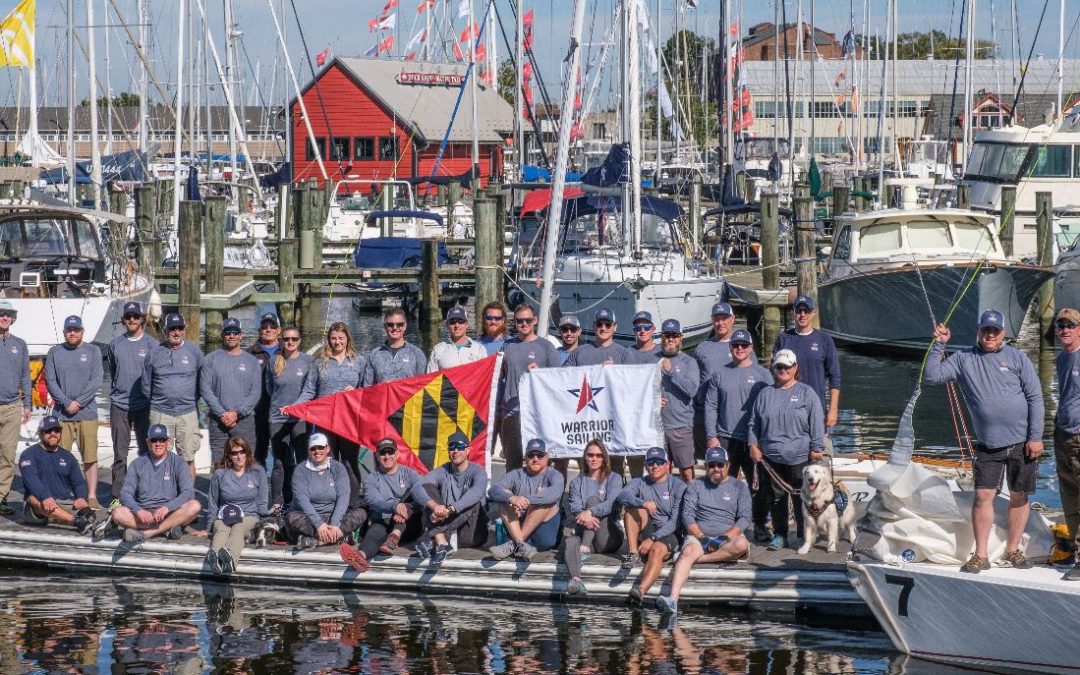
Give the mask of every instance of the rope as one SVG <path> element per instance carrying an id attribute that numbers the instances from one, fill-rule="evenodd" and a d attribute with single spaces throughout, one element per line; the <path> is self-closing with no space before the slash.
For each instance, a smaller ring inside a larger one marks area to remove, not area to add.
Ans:
<path id="1" fill-rule="evenodd" d="M 763 460 L 756 465 L 759 467 L 763 467 L 770 477 L 775 485 L 787 493 L 795 496 L 797 492 L 794 488 L 780 477 L 768 462 L 763 459 Z"/>

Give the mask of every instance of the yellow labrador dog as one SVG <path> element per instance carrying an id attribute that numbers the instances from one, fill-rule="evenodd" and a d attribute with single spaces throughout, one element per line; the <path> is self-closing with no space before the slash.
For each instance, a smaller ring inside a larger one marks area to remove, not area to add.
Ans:
<path id="1" fill-rule="evenodd" d="M 835 495 L 835 488 L 828 468 L 820 464 L 811 464 L 803 470 L 803 482 L 801 490 L 805 537 L 804 543 L 796 552 L 801 555 L 806 554 L 816 542 L 819 535 L 824 531 L 828 536 L 827 551 L 835 552 L 837 548 L 839 529 L 843 527 L 848 540 L 853 542 L 855 537 L 855 505 L 849 504 L 842 514 L 838 516 Z"/>

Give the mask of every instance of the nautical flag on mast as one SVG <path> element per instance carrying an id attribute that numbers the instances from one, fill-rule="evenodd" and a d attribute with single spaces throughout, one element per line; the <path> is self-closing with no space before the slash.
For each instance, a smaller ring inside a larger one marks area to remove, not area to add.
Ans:
<path id="1" fill-rule="evenodd" d="M 330 54 L 330 48 L 326 48 L 316 56 L 316 62 L 318 66 L 324 65 L 328 59 Z"/>
<path id="2" fill-rule="evenodd" d="M 369 32 L 388 30 L 393 30 L 396 25 L 396 14 L 390 14 L 390 15 L 377 18 L 369 21 Z"/>
<path id="3" fill-rule="evenodd" d="M 417 14 L 423 14 L 426 10 L 430 9 L 434 9 L 435 5 L 435 0 L 421 0 L 421 2 L 417 9 Z"/>
<path id="4" fill-rule="evenodd" d="M 35 0 L 22 0 L 0 23 L 0 67 L 9 66 L 33 68 L 34 52 Z"/>
<path id="5" fill-rule="evenodd" d="M 856 50 L 855 35 L 853 27 L 844 36 L 841 47 L 840 59 L 842 60 L 854 55 Z"/>
<path id="6" fill-rule="evenodd" d="M 393 36 L 389 36 L 384 40 L 368 49 L 365 53 L 365 56 L 370 57 L 377 56 L 382 53 L 392 51 L 394 40 Z"/>

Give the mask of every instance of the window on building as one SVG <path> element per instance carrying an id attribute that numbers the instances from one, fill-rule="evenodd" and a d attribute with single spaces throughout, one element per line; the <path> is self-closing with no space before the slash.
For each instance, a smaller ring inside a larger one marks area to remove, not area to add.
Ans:
<path id="1" fill-rule="evenodd" d="M 345 137 L 334 137 L 332 139 L 330 159 L 335 160 L 342 160 L 347 161 L 349 157 L 349 138 Z"/>
<path id="2" fill-rule="evenodd" d="M 375 159 L 375 139 L 371 137 L 353 137 L 353 160 L 371 160 Z"/>
<path id="3" fill-rule="evenodd" d="M 1032 175 L 1036 177 L 1069 177 L 1072 163 L 1072 146 L 1064 145 L 1045 145 L 1036 147 L 1035 160 Z"/>
<path id="4" fill-rule="evenodd" d="M 776 115 L 775 113 L 776 105 L 774 101 L 754 101 L 754 112 L 755 118 L 764 119 L 773 119 Z"/>
<path id="5" fill-rule="evenodd" d="M 306 161 L 316 161 L 316 149 L 317 147 L 319 156 L 325 158 L 326 156 L 326 137 L 309 137 L 309 141 L 306 148 Z"/>
<path id="6" fill-rule="evenodd" d="M 592 138 L 603 139 L 607 137 L 606 123 L 600 123 L 594 122 L 592 125 Z"/>
<path id="7" fill-rule="evenodd" d="M 837 117 L 837 112 L 834 103 L 831 101 L 814 101 L 813 104 L 814 118 L 819 118 Z"/>
<path id="8" fill-rule="evenodd" d="M 396 161 L 398 157 L 398 140 L 396 136 L 381 137 L 379 146 L 379 159 L 382 161 Z"/>
<path id="9" fill-rule="evenodd" d="M 913 100 L 903 100 L 899 102 L 898 115 L 901 117 L 919 117 L 919 109 L 918 102 Z"/>

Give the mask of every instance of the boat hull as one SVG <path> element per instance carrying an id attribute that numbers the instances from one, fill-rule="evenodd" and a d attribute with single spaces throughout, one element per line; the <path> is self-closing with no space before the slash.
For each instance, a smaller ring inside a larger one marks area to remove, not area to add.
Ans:
<path id="1" fill-rule="evenodd" d="M 994 263 L 983 266 L 968 291 L 961 296 L 963 289 L 976 271 L 976 264 L 921 266 L 918 270 L 912 266 L 855 274 L 823 282 L 818 291 L 821 329 L 838 341 L 869 349 L 908 352 L 925 350 L 931 338 L 935 321 L 943 321 L 958 298 L 959 302 L 948 321 L 952 334 L 949 347 L 962 348 L 975 344 L 978 317 L 983 310 L 992 308 L 1003 312 L 1008 337 L 1015 338 L 1024 321 L 1029 305 L 1042 284 L 1054 275 L 1044 268 L 1024 265 L 1002 265 Z"/>
<path id="2" fill-rule="evenodd" d="M 84 326 L 84 340 L 98 344 L 106 344 L 125 331 L 122 321 L 124 303 L 132 301 L 138 302 L 146 309 L 152 302 L 153 288 L 148 279 L 133 289 L 119 291 L 109 295 L 93 296 L 82 298 L 6 298 L 19 314 L 11 332 L 26 341 L 30 356 L 44 356 L 50 348 L 64 341 L 63 323 L 66 317 L 72 315 L 80 315 Z"/>

